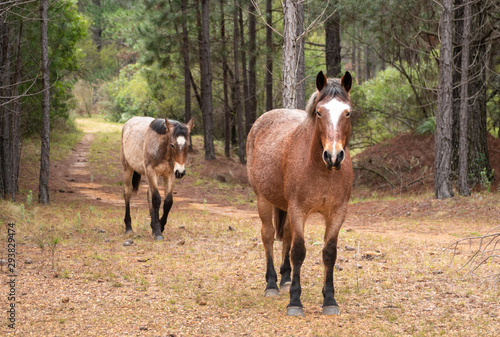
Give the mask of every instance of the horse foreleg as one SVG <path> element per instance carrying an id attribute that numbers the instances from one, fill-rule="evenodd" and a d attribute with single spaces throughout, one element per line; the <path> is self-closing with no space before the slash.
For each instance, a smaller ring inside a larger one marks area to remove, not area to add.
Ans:
<path id="1" fill-rule="evenodd" d="M 264 246 L 266 259 L 266 281 L 267 283 L 265 291 L 265 296 L 279 296 L 279 290 L 277 284 L 277 274 L 274 267 L 273 254 L 273 248 L 275 233 L 275 231 L 272 220 L 273 216 L 273 205 L 263 197 L 258 197 L 258 211 L 262 224 L 261 232 L 262 240 Z"/>
<path id="2" fill-rule="evenodd" d="M 306 250 L 304 236 L 304 216 L 302 211 L 297 207 L 288 207 L 288 220 L 290 224 L 292 236 L 291 260 L 293 268 L 292 281 L 290 288 L 290 301 L 287 307 L 287 315 L 292 316 L 304 316 L 303 307 L 300 298 L 301 294 L 300 273 L 302 265 L 306 255 Z"/>
<path id="3" fill-rule="evenodd" d="M 132 184 L 133 171 L 125 170 L 124 173 L 124 189 L 125 211 L 125 216 L 124 221 L 126 228 L 126 232 L 124 233 L 129 233 L 133 232 L 131 224 L 130 207 L 130 201 L 133 189 Z"/>
<path id="4" fill-rule="evenodd" d="M 283 232 L 282 257 L 282 263 L 280 269 L 281 278 L 280 285 L 280 291 L 289 291 L 291 284 L 291 270 L 290 255 L 290 251 L 292 240 L 290 225 L 288 218 L 285 223 Z"/>
<path id="5" fill-rule="evenodd" d="M 326 216 L 325 244 L 322 252 L 325 271 L 324 275 L 324 285 L 322 291 L 324 297 L 323 308 L 323 314 L 328 315 L 336 315 L 340 314 L 339 308 L 334 296 L 335 294 L 333 279 L 333 273 L 337 255 L 337 244 L 339 231 L 345 216 L 345 211 L 344 214 L 334 216 L 330 218 Z"/>
<path id="6" fill-rule="evenodd" d="M 163 239 L 161 230 L 161 226 L 159 216 L 159 210 L 161 203 L 161 198 L 160 194 L 158 190 L 157 183 L 158 179 L 152 168 L 146 170 L 147 175 L 149 184 L 149 192 L 148 199 L 150 208 L 151 222 L 152 234 L 154 235 L 155 239 L 159 241 Z"/>
<path id="7" fill-rule="evenodd" d="M 165 176 L 163 177 L 164 183 L 164 189 L 165 197 L 163 207 L 163 214 L 160 220 L 161 228 L 161 232 L 163 233 L 167 220 L 169 212 L 173 204 L 173 188 L 174 174 L 170 174 L 172 175 Z"/>

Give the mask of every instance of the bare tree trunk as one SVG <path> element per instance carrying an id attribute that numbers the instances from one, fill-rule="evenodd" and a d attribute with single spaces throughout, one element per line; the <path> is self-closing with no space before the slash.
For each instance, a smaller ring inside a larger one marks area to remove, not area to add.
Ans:
<path id="1" fill-rule="evenodd" d="M 210 47 L 209 24 L 209 0 L 201 0 L 201 28 L 200 51 L 201 98 L 202 104 L 203 125 L 204 133 L 204 138 L 205 160 L 211 160 L 215 159 L 214 139 L 213 134 L 212 99 L 212 77 L 210 57 Z"/>
<path id="2" fill-rule="evenodd" d="M 462 72 L 461 76 L 460 101 L 460 113 L 459 156 L 459 163 L 458 167 L 459 175 L 459 193 L 464 196 L 470 195 L 468 179 L 468 151 L 469 147 L 468 140 L 468 119 L 469 109 L 468 84 L 469 78 L 468 74 L 469 68 L 470 34 L 471 28 L 471 6 L 468 1 L 464 6 L 463 36 L 461 62 L 461 66 Z"/>
<path id="3" fill-rule="evenodd" d="M 295 86 L 296 82 L 295 80 L 296 76 L 297 62 L 297 43 L 296 39 L 297 25 L 297 0 L 283 0 L 284 21 L 283 42 L 283 53 L 282 70 L 283 74 L 282 93 L 282 103 L 284 108 L 289 109 L 295 109 L 297 106 L 296 90 Z"/>
<path id="4" fill-rule="evenodd" d="M 233 15 L 234 35 L 233 49 L 234 55 L 234 97 L 235 101 L 233 105 L 236 111 L 237 124 L 238 130 L 238 149 L 239 159 L 241 163 L 245 163 L 245 133 L 244 129 L 242 108 L 241 101 L 241 94 L 238 62 L 239 64 L 238 45 L 239 40 L 238 21 L 238 0 L 234 0 L 234 11 Z"/>
<path id="5" fill-rule="evenodd" d="M 243 92 L 244 112 L 245 120 L 246 120 L 250 111 L 249 92 L 248 77 L 246 57 L 245 33 L 244 31 L 243 16 L 242 11 L 241 4 L 239 4 L 239 22 L 240 34 L 239 34 L 241 49 L 241 56 L 242 74 Z M 248 127 L 245 122 L 245 130 Z M 244 132 L 246 136 L 249 130 Z"/>
<path id="6" fill-rule="evenodd" d="M 357 62 L 356 55 L 357 54 L 356 52 L 357 46 L 355 37 L 356 35 L 356 31 L 354 27 L 354 32 L 351 43 L 352 41 L 351 50 L 352 48 L 351 58 L 352 70 L 354 71 L 355 75 L 356 84 L 358 84 Z"/>
<path id="7" fill-rule="evenodd" d="M 273 109 L 273 78 L 272 74 L 273 70 L 273 59 L 272 57 L 274 48 L 273 47 L 273 40 L 272 36 L 273 32 L 271 26 L 272 28 L 272 0 L 267 0 L 266 3 L 266 74 L 265 78 L 266 96 L 266 111 L 269 111 Z"/>
<path id="8" fill-rule="evenodd" d="M 21 82 L 22 77 L 21 56 L 21 44 L 23 25 L 22 20 L 19 26 L 17 51 L 15 71 L 15 79 L 12 94 L 15 98 L 12 109 L 13 110 L 12 129 L 11 133 L 12 139 L 12 156 L 11 154 L 12 162 L 12 200 L 16 202 L 16 197 L 18 189 L 18 181 L 20 164 L 21 148 L 21 104 L 18 91 L 18 87 Z"/>
<path id="9" fill-rule="evenodd" d="M 451 142 L 452 132 L 451 128 L 452 116 L 452 70 L 453 66 L 452 61 L 452 34 L 453 30 L 452 15 L 453 5 L 452 0 L 443 0 L 442 4 L 443 8 L 441 17 L 440 26 L 441 45 L 440 52 L 439 77 L 439 83 L 438 102 L 436 114 L 435 155 L 434 181 L 435 183 L 435 197 L 439 199 L 452 198 L 453 194 L 451 180 L 451 160 L 452 153 Z"/>
<path id="10" fill-rule="evenodd" d="M 42 74 L 42 85 L 43 89 L 42 94 L 42 119 L 41 142 L 40 177 L 39 175 L 39 190 L 38 201 L 42 204 L 49 204 L 49 190 L 48 186 L 49 182 L 49 173 L 50 163 L 49 159 L 50 147 L 50 93 L 49 70 L 48 45 L 48 0 L 41 0 L 40 15 L 41 13 L 41 52 Z"/>
<path id="11" fill-rule="evenodd" d="M 340 23 L 340 16 L 337 10 L 335 13 L 328 18 L 325 22 L 325 47 L 326 65 L 327 77 L 339 77 L 341 70 L 341 46 Z M 351 59 L 354 66 L 355 58 L 353 55 Z M 355 55 L 354 49 L 352 54 Z M 336 1 L 334 5 L 336 8 Z"/>
<path id="12" fill-rule="evenodd" d="M 298 1 L 297 4 L 297 29 L 296 27 L 297 43 L 296 55 L 297 61 L 297 69 L 295 82 L 297 102 L 297 109 L 305 109 L 305 48 L 305 36 L 300 37 L 304 32 L 304 6 L 303 1 Z"/>
<path id="13" fill-rule="evenodd" d="M 223 89 L 224 111 L 224 149 L 225 155 L 228 159 L 230 156 L 231 132 L 231 119 L 229 103 L 228 92 L 228 74 L 227 45 L 227 40 L 225 34 L 225 27 L 224 4 L 224 0 L 220 0 L 221 18 L 221 37 L 223 48 L 222 67 L 223 65 Z"/>
<path id="14" fill-rule="evenodd" d="M 191 89 L 190 70 L 190 66 L 189 53 L 190 55 L 189 40 L 186 18 L 187 12 L 187 0 L 181 0 L 181 10 L 183 14 L 181 19 L 182 21 L 182 52 L 184 72 L 184 105 L 184 122 L 187 123 L 191 118 Z M 189 146 L 189 150 L 192 151 L 192 143 L 190 140 Z"/>
<path id="15" fill-rule="evenodd" d="M 257 81 L 256 66 L 257 62 L 256 43 L 256 25 L 255 8 L 251 3 L 248 7 L 249 17 L 248 16 L 249 34 L 249 67 L 248 71 L 249 81 L 249 110 L 246 114 L 246 129 L 247 135 L 256 119 L 257 109 L 257 98 L 256 93 Z"/>
<path id="16" fill-rule="evenodd" d="M 12 168 L 10 127 L 11 129 L 11 115 L 9 109 L 10 106 L 7 102 L 11 96 L 10 89 L 10 65 L 11 51 L 10 30 L 9 23 L 5 21 L 3 14 L 0 18 L 0 40 L 1 47 L 0 68 L 0 92 L 2 97 L 0 99 L 0 128 L 1 134 L 0 143 L 0 168 L 2 169 L 0 172 L 0 197 L 7 198 L 11 193 L 11 174 Z"/>

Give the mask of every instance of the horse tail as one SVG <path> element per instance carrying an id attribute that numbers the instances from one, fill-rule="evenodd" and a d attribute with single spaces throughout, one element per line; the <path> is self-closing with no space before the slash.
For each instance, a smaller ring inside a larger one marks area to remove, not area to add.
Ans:
<path id="1" fill-rule="evenodd" d="M 282 241 L 283 237 L 284 228 L 287 216 L 287 212 L 280 209 L 276 207 L 274 207 L 274 221 L 276 232 L 276 239 L 280 241 Z"/>
<path id="2" fill-rule="evenodd" d="M 134 171 L 132 179 L 132 183 L 133 191 L 136 192 L 138 191 L 139 186 L 141 179 L 141 175 L 135 171 Z"/>

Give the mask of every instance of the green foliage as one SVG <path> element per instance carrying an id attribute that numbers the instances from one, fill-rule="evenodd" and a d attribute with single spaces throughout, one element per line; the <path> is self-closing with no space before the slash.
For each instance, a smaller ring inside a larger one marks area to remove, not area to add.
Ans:
<path id="1" fill-rule="evenodd" d="M 376 143 L 400 133 L 413 128 L 415 123 L 412 117 L 416 115 L 416 110 L 411 104 L 413 97 L 411 87 L 395 68 L 390 67 L 385 70 L 378 73 L 376 77 L 367 81 L 359 86 L 353 86 L 351 98 L 358 116 L 354 125 L 356 129 L 354 143 L 369 145 Z"/>
<path id="2" fill-rule="evenodd" d="M 419 134 L 434 134 L 436 129 L 436 121 L 435 117 L 430 117 L 422 122 L 415 130 L 416 133 Z"/>

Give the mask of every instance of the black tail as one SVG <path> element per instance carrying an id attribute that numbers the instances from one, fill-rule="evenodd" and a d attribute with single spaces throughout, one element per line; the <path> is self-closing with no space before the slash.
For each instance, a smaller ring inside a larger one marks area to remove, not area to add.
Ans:
<path id="1" fill-rule="evenodd" d="M 274 223 L 276 231 L 276 239 L 280 241 L 282 241 L 283 237 L 284 228 L 287 216 L 287 212 L 280 209 L 276 207 L 274 207 Z"/>
<path id="2" fill-rule="evenodd" d="M 141 175 L 134 171 L 132 179 L 132 183 L 133 191 L 136 192 L 138 191 L 139 186 L 141 179 Z"/>

